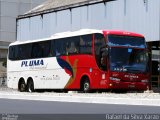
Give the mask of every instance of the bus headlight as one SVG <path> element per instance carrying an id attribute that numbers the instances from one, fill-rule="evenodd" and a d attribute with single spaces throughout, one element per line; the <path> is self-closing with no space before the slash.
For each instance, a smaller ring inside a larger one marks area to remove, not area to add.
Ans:
<path id="1" fill-rule="evenodd" d="M 110 76 L 110 80 L 116 81 L 120 81 L 120 79 L 119 78 L 111 77 Z"/>
<path id="2" fill-rule="evenodd" d="M 141 82 L 146 83 L 149 81 L 146 79 L 143 80 L 141 80 Z"/>

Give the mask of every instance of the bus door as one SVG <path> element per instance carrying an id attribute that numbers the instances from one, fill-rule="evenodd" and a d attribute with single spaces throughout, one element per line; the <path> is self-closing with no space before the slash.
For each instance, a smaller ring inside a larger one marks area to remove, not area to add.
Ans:
<path id="1" fill-rule="evenodd" d="M 108 71 L 108 48 L 107 48 L 105 39 L 103 34 L 96 33 L 94 36 L 94 46 L 95 58 L 97 66 L 97 73 L 96 77 L 94 81 L 97 82 L 94 84 L 98 85 L 96 86 L 100 88 L 104 88 L 106 87 Z"/>

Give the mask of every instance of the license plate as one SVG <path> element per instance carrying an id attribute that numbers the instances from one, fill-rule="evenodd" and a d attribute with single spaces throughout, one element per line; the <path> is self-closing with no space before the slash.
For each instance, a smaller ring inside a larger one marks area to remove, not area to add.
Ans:
<path id="1" fill-rule="evenodd" d="M 128 85 L 129 88 L 135 88 L 135 85 Z"/>

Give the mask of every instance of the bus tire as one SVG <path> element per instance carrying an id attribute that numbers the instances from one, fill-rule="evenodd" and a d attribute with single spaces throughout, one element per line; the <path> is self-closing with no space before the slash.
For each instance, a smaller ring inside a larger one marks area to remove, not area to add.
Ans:
<path id="1" fill-rule="evenodd" d="M 22 79 L 20 79 L 18 86 L 18 90 L 21 92 L 25 92 L 26 90 L 26 85 L 24 80 Z"/>
<path id="2" fill-rule="evenodd" d="M 32 79 L 29 79 L 27 83 L 27 92 L 34 92 L 35 91 L 34 88 L 34 84 Z"/>
<path id="3" fill-rule="evenodd" d="M 86 77 L 82 83 L 82 84 L 81 88 L 82 86 L 82 90 L 85 94 L 86 93 L 90 92 L 90 83 L 88 78 Z"/>

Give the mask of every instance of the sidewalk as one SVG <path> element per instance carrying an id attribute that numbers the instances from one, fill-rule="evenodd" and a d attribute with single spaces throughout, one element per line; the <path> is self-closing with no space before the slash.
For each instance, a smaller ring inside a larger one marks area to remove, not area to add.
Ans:
<path id="1" fill-rule="evenodd" d="M 160 106 L 160 94 L 158 93 L 128 93 L 124 94 L 108 93 L 87 93 L 89 94 L 81 93 L 60 93 L 49 92 L 39 93 L 26 93 L 28 92 L 21 93 L 17 91 L 0 91 L 0 98 L 9 99 L 14 99 L 29 100 L 33 100 L 48 101 L 52 101 L 69 102 L 73 102 L 88 103 L 107 104 L 115 104 L 132 105 L 136 105 L 155 106 Z"/>

